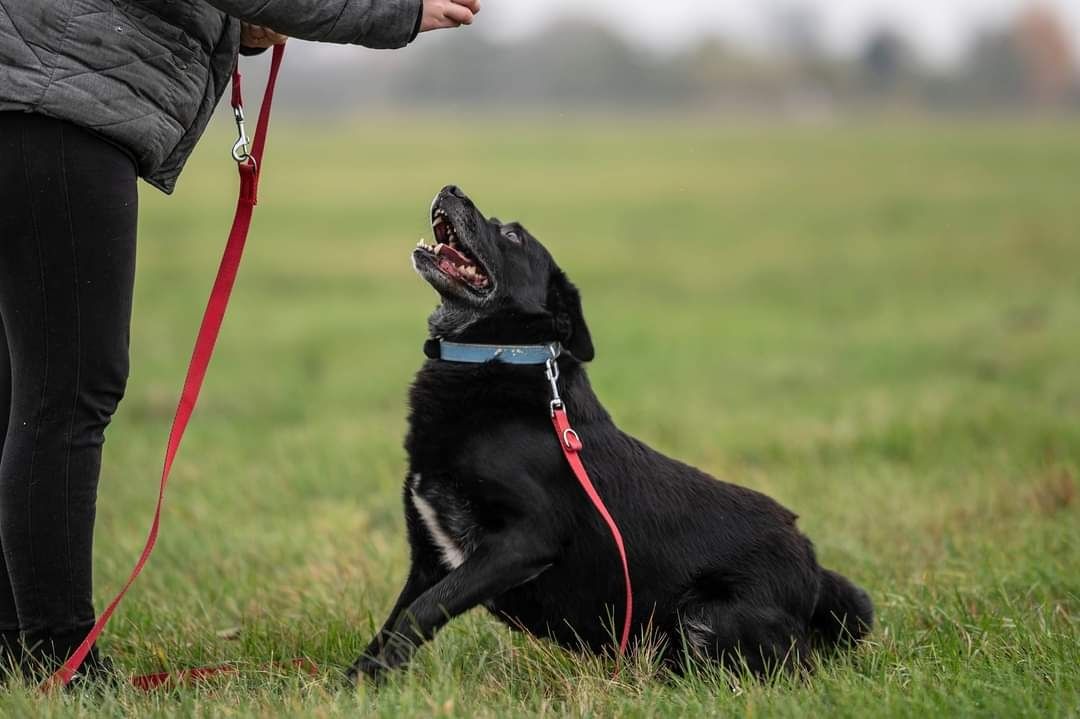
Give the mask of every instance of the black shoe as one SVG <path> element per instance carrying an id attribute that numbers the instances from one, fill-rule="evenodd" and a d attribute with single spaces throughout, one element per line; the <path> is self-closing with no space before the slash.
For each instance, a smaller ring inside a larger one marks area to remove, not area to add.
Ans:
<path id="1" fill-rule="evenodd" d="M 125 678 L 117 669 L 111 658 L 100 653 L 95 645 L 90 650 L 81 666 L 68 684 L 66 688 L 73 691 L 83 691 L 92 687 L 97 689 L 121 687 L 125 682 Z"/>
<path id="2" fill-rule="evenodd" d="M 26 681 L 36 683 L 44 682 L 54 675 L 67 659 L 81 644 L 89 629 L 61 635 L 54 635 L 34 637 L 25 634 L 22 638 L 22 654 L 19 667 Z M 95 644 L 90 650 L 79 668 L 66 687 L 73 689 L 94 686 L 110 686 L 123 684 L 122 679 L 111 659 L 101 654 Z"/>

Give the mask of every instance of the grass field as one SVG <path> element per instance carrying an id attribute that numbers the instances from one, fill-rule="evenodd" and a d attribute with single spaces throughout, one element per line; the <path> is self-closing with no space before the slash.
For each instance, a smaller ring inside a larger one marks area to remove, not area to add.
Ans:
<path id="1" fill-rule="evenodd" d="M 174 475 L 160 549 L 105 635 L 104 648 L 132 673 L 236 659 L 246 670 L 233 680 L 146 696 L 130 691 L 41 699 L 28 687 L 0 693 L 2 715 L 429 716 L 1078 716 L 1080 706 L 1080 127 L 1063 125 L 915 125 L 745 129 L 659 120 L 620 123 L 555 120 L 530 124 L 380 121 L 333 129 L 278 125 L 268 157 L 260 210 L 219 352 Z M 447 182 L 458 182 L 491 214 L 520 219 L 546 243 L 581 288 L 598 353 L 590 377 L 619 424 L 657 447 L 726 479 L 767 492 L 798 512 L 823 561 L 865 585 L 876 601 L 880 621 L 868 645 L 808 678 L 765 685 L 702 673 L 677 681 L 657 675 L 645 658 L 611 682 L 609 665 L 513 635 L 479 611 L 453 623 L 404 671 L 381 688 L 343 689 L 332 669 L 351 663 L 383 618 L 404 578 L 407 556 L 400 502 L 406 388 L 417 366 L 433 294 L 409 268 L 409 249 L 425 231 L 428 201 Z M 97 531 L 97 594 L 102 604 L 126 577 L 146 533 L 168 421 L 231 212 L 234 182 L 223 133 L 209 137 L 172 199 L 144 189 L 130 391 L 108 435 Z M 325 668 L 317 679 L 261 669 L 268 660 L 307 655 Z"/>

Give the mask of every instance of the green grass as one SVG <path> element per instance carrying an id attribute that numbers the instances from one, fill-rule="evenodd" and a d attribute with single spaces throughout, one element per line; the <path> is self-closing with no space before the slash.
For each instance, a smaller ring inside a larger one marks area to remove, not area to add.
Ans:
<path id="1" fill-rule="evenodd" d="M 240 678 L 146 696 L 129 690 L 43 699 L 24 686 L 0 693 L 0 715 L 22 715 L 598 716 L 1078 716 L 1080 702 L 1080 127 L 1064 125 L 917 125 L 747 129 L 662 120 L 616 123 L 552 119 L 537 123 L 372 121 L 347 127 L 276 126 L 248 255 L 203 399 L 176 467 L 158 552 L 111 625 L 102 645 L 126 670 L 141 672 L 235 659 L 246 668 Z M 400 503 L 406 387 L 417 366 L 433 294 L 409 269 L 408 251 L 425 229 L 428 201 L 447 182 L 461 183 L 491 214 L 520 219 L 546 243 L 582 290 L 598 353 L 590 377 L 619 424 L 658 448 L 730 480 L 767 492 L 798 512 L 823 561 L 865 585 L 876 601 L 880 622 L 867 645 L 807 679 L 761 684 L 704 673 L 676 681 L 656 675 L 645 657 L 612 682 L 609 664 L 513 635 L 479 611 L 453 623 L 386 687 L 346 691 L 330 669 L 351 663 L 387 611 L 405 575 L 407 554 Z M 210 136 L 171 199 L 144 190 L 130 388 L 107 439 L 96 545 L 99 606 L 125 577 L 145 537 L 168 421 L 231 212 L 234 183 L 224 131 Z M 317 679 L 261 669 L 268 660 L 303 655 L 326 667 Z"/>

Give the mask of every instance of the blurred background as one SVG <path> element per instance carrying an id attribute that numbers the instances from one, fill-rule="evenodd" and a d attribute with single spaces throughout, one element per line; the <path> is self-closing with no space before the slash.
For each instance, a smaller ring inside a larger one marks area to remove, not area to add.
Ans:
<path id="1" fill-rule="evenodd" d="M 407 53 L 374 53 L 321 46 L 296 47 L 284 88 L 284 103 L 297 113 L 338 114 L 381 108 L 434 107 L 505 113 L 533 111 L 695 112 L 710 116 L 766 114 L 770 117 L 818 118 L 853 112 L 880 111 L 944 114 L 983 113 L 1019 114 L 1076 112 L 1080 107 L 1080 86 L 1077 49 L 1080 45 L 1080 3 L 1066 0 L 769 0 L 750 3 L 733 0 L 589 0 L 488 0 L 476 25 L 465 34 L 439 33 L 422 37 Z"/>

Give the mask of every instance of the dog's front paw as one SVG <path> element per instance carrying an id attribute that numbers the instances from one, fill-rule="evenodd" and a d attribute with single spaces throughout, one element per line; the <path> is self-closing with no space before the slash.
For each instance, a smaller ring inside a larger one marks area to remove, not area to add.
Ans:
<path id="1" fill-rule="evenodd" d="M 377 658 L 366 655 L 362 655 L 349 669 L 346 674 L 347 679 L 351 684 L 355 685 L 366 679 L 373 683 L 380 683 L 389 667 Z"/>
<path id="2" fill-rule="evenodd" d="M 347 672 L 347 676 L 354 684 L 364 677 L 373 682 L 378 683 L 383 679 L 388 671 L 404 666 L 409 662 L 417 649 L 416 645 L 405 636 L 400 634 L 394 634 L 389 636 L 386 642 L 376 653 L 370 650 L 360 657 Z"/>

